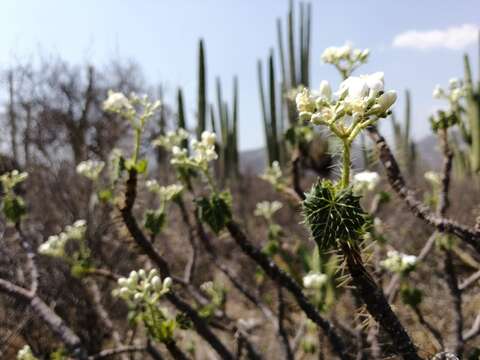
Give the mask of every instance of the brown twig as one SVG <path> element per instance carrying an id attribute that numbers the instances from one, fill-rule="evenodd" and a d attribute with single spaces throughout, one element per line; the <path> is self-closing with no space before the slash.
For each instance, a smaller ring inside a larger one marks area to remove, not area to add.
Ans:
<path id="1" fill-rule="evenodd" d="M 288 335 L 284 326 L 285 309 L 285 305 L 282 287 L 277 284 L 277 291 L 278 307 L 277 316 L 278 322 L 277 327 L 279 335 L 283 349 L 284 354 L 284 358 L 288 360 L 293 360 L 294 358 L 291 346 L 289 340 Z"/>
<path id="2" fill-rule="evenodd" d="M 377 286 L 375 282 L 365 268 L 359 250 L 350 248 L 348 244 L 342 243 L 342 252 L 345 257 L 346 263 L 353 283 L 360 297 L 365 304 L 368 311 L 385 331 L 389 336 L 397 353 L 407 360 L 420 360 L 415 347 L 408 334 L 391 308 L 387 300 L 380 287 Z"/>
<path id="3" fill-rule="evenodd" d="M 292 161 L 291 159 L 292 169 L 292 185 L 295 192 L 301 201 L 305 199 L 305 194 L 301 186 L 300 181 L 301 177 L 300 176 L 300 170 L 301 162 L 300 155 L 301 157 L 298 147 L 294 150 L 294 151 L 292 155 Z"/>
<path id="4" fill-rule="evenodd" d="M 466 279 L 461 283 L 459 285 L 459 290 L 463 291 L 467 290 L 470 286 L 474 285 L 479 279 L 480 281 L 480 271 L 477 271 Z"/>
<path id="5" fill-rule="evenodd" d="M 185 269 L 184 278 L 186 282 L 190 282 L 192 280 L 195 273 L 195 268 L 197 260 L 197 246 L 195 236 L 195 229 L 190 225 L 190 221 L 188 215 L 185 205 L 181 198 L 176 200 L 176 202 L 180 209 L 183 221 L 187 225 L 188 233 L 188 238 L 191 248 L 192 252 L 188 262 Z"/>
<path id="6" fill-rule="evenodd" d="M 132 212 L 136 197 L 137 177 L 137 172 L 133 169 L 129 171 L 129 176 L 126 184 L 125 201 L 124 205 L 120 208 L 122 218 L 130 234 L 136 243 L 157 267 L 163 279 L 170 276 L 170 272 L 168 264 L 146 237 L 138 225 L 136 220 Z M 209 326 L 196 310 L 180 298 L 172 291 L 164 295 L 176 308 L 190 318 L 195 329 L 202 338 L 207 341 L 218 354 L 224 359 L 233 360 L 233 355 L 220 340 L 211 330 Z"/>
<path id="7" fill-rule="evenodd" d="M 421 324 L 428 330 L 437 341 L 439 344 L 441 349 L 443 350 L 444 348 L 444 343 L 442 334 L 428 321 L 424 318 L 422 313 L 418 306 L 414 306 L 413 309 L 420 323 Z"/>
<path id="8" fill-rule="evenodd" d="M 301 288 L 293 278 L 282 270 L 262 252 L 258 249 L 249 241 L 236 222 L 230 220 L 226 225 L 230 234 L 242 251 L 258 264 L 269 277 L 275 282 L 289 291 L 294 297 L 297 303 L 307 316 L 322 329 L 329 340 L 334 352 L 342 359 L 352 359 L 348 353 L 344 343 L 337 333 L 333 325 L 327 320 L 320 315 L 314 306 L 305 296 Z"/>
<path id="9" fill-rule="evenodd" d="M 375 127 L 368 127 L 368 131 L 371 139 L 375 142 L 381 161 L 385 168 L 390 185 L 395 191 L 406 203 L 414 215 L 429 225 L 434 227 L 439 231 L 454 234 L 474 248 L 480 254 L 480 229 L 475 229 L 459 223 L 453 220 L 439 216 L 434 213 L 426 206 L 422 202 L 417 199 L 415 192 L 408 188 L 395 158 L 383 137 L 379 133 Z"/>
<path id="10" fill-rule="evenodd" d="M 0 279 L 0 292 L 3 292 L 30 306 L 32 310 L 50 329 L 65 345 L 72 356 L 76 359 L 82 360 L 87 359 L 87 352 L 77 334 L 70 329 L 63 319 L 58 316 L 44 301 L 31 291 L 18 286 L 4 279 Z"/>
<path id="11" fill-rule="evenodd" d="M 88 357 L 88 360 L 98 360 L 116 356 L 126 354 L 138 352 L 147 352 L 147 346 L 141 346 L 134 345 L 130 346 L 120 346 L 115 348 L 109 349 L 105 349 L 96 354 L 92 355 Z"/>
<path id="12" fill-rule="evenodd" d="M 445 257 L 444 266 L 446 277 L 446 281 L 451 295 L 454 312 L 454 320 L 453 324 L 454 330 L 454 334 L 452 342 L 452 351 L 460 357 L 462 356 L 464 346 L 463 337 L 462 293 L 459 287 L 457 274 L 453 262 L 453 257 L 451 249 L 444 249 Z M 447 129 L 438 129 L 438 136 L 443 157 L 442 177 L 441 182 L 441 188 L 439 196 L 439 202 L 437 210 L 437 215 L 443 217 L 445 216 L 449 206 L 449 196 L 450 180 L 453 154 L 449 147 Z"/>

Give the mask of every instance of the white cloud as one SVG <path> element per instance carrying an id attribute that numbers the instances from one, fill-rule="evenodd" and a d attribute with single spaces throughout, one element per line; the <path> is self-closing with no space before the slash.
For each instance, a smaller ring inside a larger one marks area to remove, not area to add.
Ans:
<path id="1" fill-rule="evenodd" d="M 457 26 L 453 26 L 443 30 L 434 30 L 424 31 L 410 30 L 396 35 L 393 41 L 393 47 L 399 47 L 421 49 L 446 48 L 448 49 L 457 50 L 462 49 L 476 41 L 478 35 L 479 27 L 472 24 L 464 24 Z"/>

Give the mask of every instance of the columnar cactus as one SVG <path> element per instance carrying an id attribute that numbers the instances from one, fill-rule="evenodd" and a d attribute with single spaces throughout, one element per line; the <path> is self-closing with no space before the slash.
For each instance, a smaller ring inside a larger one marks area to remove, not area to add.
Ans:
<path id="1" fill-rule="evenodd" d="M 468 55 L 464 54 L 464 68 L 466 99 L 466 109 L 468 129 L 464 134 L 464 139 L 470 146 L 470 159 L 472 171 L 476 172 L 480 172 L 480 78 L 477 84 L 474 84 Z M 479 36 L 479 43 L 480 41 L 480 34 Z"/>

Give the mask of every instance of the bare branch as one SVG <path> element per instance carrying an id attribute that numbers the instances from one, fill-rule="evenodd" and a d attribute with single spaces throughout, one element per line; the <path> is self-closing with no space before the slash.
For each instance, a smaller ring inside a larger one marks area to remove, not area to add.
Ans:
<path id="1" fill-rule="evenodd" d="M 379 133 L 375 127 L 369 127 L 368 131 L 371 139 L 375 142 L 381 161 L 385 168 L 390 185 L 401 198 L 406 202 L 413 214 L 431 226 L 435 227 L 439 232 L 446 232 L 457 236 L 467 243 L 480 253 L 480 230 L 475 229 L 459 223 L 450 219 L 436 215 L 426 206 L 422 202 L 418 200 L 415 193 L 407 187 L 396 160 L 385 140 Z"/>

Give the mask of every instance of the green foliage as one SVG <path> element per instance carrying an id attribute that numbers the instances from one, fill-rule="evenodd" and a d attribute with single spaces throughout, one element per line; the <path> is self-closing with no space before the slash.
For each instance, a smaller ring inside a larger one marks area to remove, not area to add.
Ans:
<path id="1" fill-rule="evenodd" d="M 408 286 L 409 285 L 403 285 L 400 290 L 400 296 L 403 303 L 412 307 L 412 308 L 416 308 L 421 303 L 423 298 L 423 294 L 421 290 L 417 288 Z"/>
<path id="2" fill-rule="evenodd" d="M 7 220 L 13 223 L 17 223 L 26 213 L 26 206 L 22 198 L 18 196 L 11 194 L 7 194 L 3 200 L 2 209 Z"/>
<path id="3" fill-rule="evenodd" d="M 466 358 L 466 360 L 480 360 L 480 348 L 476 347 L 477 348 L 471 349 Z"/>
<path id="4" fill-rule="evenodd" d="M 214 193 L 208 198 L 204 197 L 196 200 L 198 207 L 198 211 L 200 219 L 208 224 L 213 231 L 218 234 L 225 226 L 232 216 L 230 207 L 231 205 L 231 196 L 229 192 L 223 192 L 218 194 Z"/>
<path id="5" fill-rule="evenodd" d="M 114 195 L 112 189 L 110 188 L 106 188 L 98 191 L 97 195 L 100 201 L 106 203 L 110 202 L 113 198 Z"/>
<path id="6" fill-rule="evenodd" d="M 211 282 L 206 283 L 202 284 L 201 289 L 209 296 L 210 302 L 199 309 L 199 313 L 201 317 L 208 319 L 214 316 L 215 312 L 216 311 L 224 307 L 226 299 L 226 291 L 224 287 L 215 283 Z"/>
<path id="7" fill-rule="evenodd" d="M 135 162 L 134 159 L 129 159 L 125 161 L 125 169 L 128 170 L 134 170 L 139 174 L 143 174 L 147 172 L 148 166 L 148 160 L 146 159 L 142 159 Z"/>
<path id="8" fill-rule="evenodd" d="M 192 328 L 193 326 L 191 319 L 186 314 L 182 313 L 178 313 L 175 319 L 178 327 L 183 330 L 188 330 Z"/>
<path id="9" fill-rule="evenodd" d="M 367 217 L 360 205 L 360 197 L 354 195 L 350 187 L 340 190 L 336 188 L 332 182 L 327 180 L 315 183 L 303 202 L 303 210 L 304 220 L 320 250 L 326 250 L 336 246 L 338 240 L 345 241 L 357 240 L 366 222 Z"/>
<path id="10" fill-rule="evenodd" d="M 147 230 L 152 234 L 154 235 L 158 235 L 161 231 L 163 227 L 165 224 L 166 216 L 164 211 L 162 210 L 148 210 L 145 212 L 144 221 L 144 225 Z"/>
<path id="11" fill-rule="evenodd" d="M 50 360 L 66 360 L 68 357 L 68 353 L 65 348 L 61 347 L 50 354 Z"/>
<path id="12" fill-rule="evenodd" d="M 155 340 L 160 342 L 165 343 L 169 342 L 173 340 L 174 331 L 176 327 L 176 323 L 175 319 L 168 319 L 165 315 L 165 311 L 155 306 L 147 306 L 144 312 L 140 315 L 150 337 Z"/>

